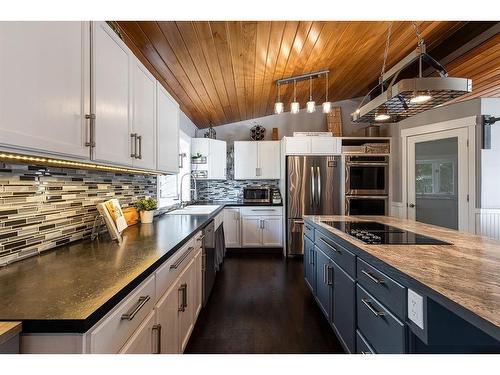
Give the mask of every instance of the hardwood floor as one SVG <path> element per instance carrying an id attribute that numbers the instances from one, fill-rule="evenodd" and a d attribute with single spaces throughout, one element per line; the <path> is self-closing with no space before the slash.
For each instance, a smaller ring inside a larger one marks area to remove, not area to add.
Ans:
<path id="1" fill-rule="evenodd" d="M 249 254 L 228 254 L 222 269 L 218 274 L 212 293 L 206 307 L 202 310 L 185 352 L 190 353 L 345 353 L 313 298 L 303 279 L 302 260 L 284 260 L 281 255 Z"/>

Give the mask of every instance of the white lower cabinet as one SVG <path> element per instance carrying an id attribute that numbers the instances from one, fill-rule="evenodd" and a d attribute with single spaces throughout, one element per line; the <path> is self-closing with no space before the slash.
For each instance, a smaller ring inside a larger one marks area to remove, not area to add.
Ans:
<path id="1" fill-rule="evenodd" d="M 223 221 L 224 229 L 225 243 L 226 247 L 232 248 L 236 248 L 241 247 L 241 235 L 240 212 L 240 208 L 225 208 L 223 212 Z"/>
<path id="2" fill-rule="evenodd" d="M 156 316 L 155 311 L 152 311 L 146 318 L 136 331 L 119 352 L 121 354 L 141 354 L 158 353 L 158 340 L 159 328 L 156 324 Z"/>
<path id="3" fill-rule="evenodd" d="M 242 207 L 240 211 L 242 216 L 241 221 L 241 247 L 281 247 L 283 243 L 282 234 L 282 207 L 266 207 L 258 206 L 256 207 Z"/>
<path id="4" fill-rule="evenodd" d="M 203 255 L 202 250 L 200 247 L 196 252 L 194 259 L 195 267 L 195 289 L 194 296 L 195 294 L 194 303 L 194 320 L 196 320 L 200 312 L 202 307 L 203 291 L 203 268 L 202 270 L 203 264 Z"/>
<path id="5" fill-rule="evenodd" d="M 161 327 L 160 332 L 160 352 L 163 354 L 173 354 L 178 353 L 178 323 L 179 295 L 177 287 L 177 284 L 174 284 L 159 301 L 155 308 L 157 324 Z"/>

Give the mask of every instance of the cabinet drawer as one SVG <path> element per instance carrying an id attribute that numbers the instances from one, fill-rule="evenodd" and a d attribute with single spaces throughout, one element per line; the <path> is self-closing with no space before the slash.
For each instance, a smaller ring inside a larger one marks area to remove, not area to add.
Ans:
<path id="1" fill-rule="evenodd" d="M 396 282 L 388 276 L 362 260 L 358 257 L 357 262 L 357 281 L 370 293 L 401 319 L 405 319 L 405 298 L 406 292 L 405 287 Z"/>
<path id="2" fill-rule="evenodd" d="M 405 328 L 403 323 L 401 322 L 385 307 L 361 287 L 357 284 L 357 311 L 358 327 L 360 331 L 372 346 L 377 353 L 405 353 Z"/>
<path id="3" fill-rule="evenodd" d="M 334 261 L 351 276 L 355 278 L 356 263 L 356 259 L 355 255 L 337 243 L 330 237 L 315 229 L 314 239 L 315 237 L 315 244 L 321 249 L 329 254 Z"/>
<path id="4" fill-rule="evenodd" d="M 281 216 L 282 214 L 282 207 L 260 206 L 256 206 L 254 207 L 241 207 L 241 215 L 244 216 L 277 216 Z"/>
<path id="5" fill-rule="evenodd" d="M 360 332 L 358 329 L 356 332 L 356 353 L 359 354 L 375 354 L 374 350 L 373 350 L 369 344 Z"/>
<path id="6" fill-rule="evenodd" d="M 196 245 L 195 242 L 198 242 L 194 238 L 189 241 L 162 265 L 159 267 L 155 273 L 156 279 L 156 300 L 155 302 L 159 300 L 188 264 L 190 260 L 194 257 Z"/>
<path id="7" fill-rule="evenodd" d="M 304 233 L 310 240 L 314 242 L 315 235 L 314 234 L 314 228 L 311 224 L 306 221 L 304 224 Z"/>
<path id="8" fill-rule="evenodd" d="M 154 305 L 155 297 L 155 278 L 153 274 L 140 285 L 128 296 L 123 300 L 121 304 L 110 313 L 110 315 L 97 325 L 90 333 L 90 341 L 91 353 L 117 353 L 124 344 L 152 310 Z"/>

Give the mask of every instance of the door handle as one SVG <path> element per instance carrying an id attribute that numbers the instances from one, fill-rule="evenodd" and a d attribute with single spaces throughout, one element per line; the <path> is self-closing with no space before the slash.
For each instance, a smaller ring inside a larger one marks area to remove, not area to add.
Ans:
<path id="1" fill-rule="evenodd" d="M 411 203 L 409 205 L 410 208 L 414 208 L 415 206 L 415 204 Z"/>
<path id="2" fill-rule="evenodd" d="M 178 289 L 178 294 L 180 294 L 180 296 L 178 306 L 178 312 L 183 312 L 186 310 L 187 304 L 187 285 L 188 284 L 184 283 Z M 180 307 L 179 305 L 180 303 Z"/>
<path id="3" fill-rule="evenodd" d="M 314 169 L 311 165 L 311 182 L 310 199 L 310 205 L 311 207 L 314 206 L 314 201 L 315 187 L 314 170 Z"/>
<path id="4" fill-rule="evenodd" d="M 333 283 L 333 267 L 329 265 L 327 265 L 327 285 L 332 285 Z"/>
<path id="5" fill-rule="evenodd" d="M 320 169 L 321 168 L 317 167 L 317 196 L 318 200 L 316 204 L 319 207 L 321 200 L 321 178 Z"/>
<path id="6" fill-rule="evenodd" d="M 137 137 L 137 133 L 132 133 L 130 134 L 131 140 L 131 146 L 132 150 L 130 155 L 132 158 L 136 158 L 137 156 L 137 143 L 136 139 Z"/>
<path id="7" fill-rule="evenodd" d="M 161 354 L 161 324 L 156 324 L 152 326 L 152 334 L 157 336 L 155 340 L 153 335 L 153 343 L 156 343 L 156 347 L 153 347 L 154 351 L 153 349 L 152 354 Z"/>
<path id="8" fill-rule="evenodd" d="M 138 159 L 142 159 L 142 136 L 140 135 L 138 135 L 137 138 L 139 145 L 139 155 L 137 157 Z"/>

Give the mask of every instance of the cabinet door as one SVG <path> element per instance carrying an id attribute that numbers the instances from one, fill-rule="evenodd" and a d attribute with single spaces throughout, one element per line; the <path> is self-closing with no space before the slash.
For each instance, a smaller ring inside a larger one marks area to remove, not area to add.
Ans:
<path id="1" fill-rule="evenodd" d="M 355 310 L 356 306 L 355 293 L 355 281 L 333 261 L 333 308 L 332 321 L 334 325 L 348 349 L 352 354 L 355 350 Z"/>
<path id="2" fill-rule="evenodd" d="M 243 217 L 241 221 L 241 225 L 242 245 L 244 247 L 260 247 L 262 242 L 262 238 L 261 219 L 258 217 Z"/>
<path id="3" fill-rule="evenodd" d="M 304 240 L 304 259 L 303 257 L 304 263 L 304 277 L 306 282 L 313 293 L 315 293 L 316 283 L 315 255 L 314 244 L 312 241 L 305 237 Z"/>
<path id="4" fill-rule="evenodd" d="M 282 247 L 282 219 L 281 215 L 276 217 L 262 217 L 262 246 L 267 247 Z"/>
<path id="5" fill-rule="evenodd" d="M 311 154 L 325 154 L 329 155 L 333 154 L 337 152 L 336 147 L 336 138 L 332 137 L 311 137 Z"/>
<path id="6" fill-rule="evenodd" d="M 262 141 L 258 143 L 258 158 L 259 162 L 258 169 L 258 179 L 280 179 L 280 145 L 279 141 Z"/>
<path id="7" fill-rule="evenodd" d="M 179 173 L 179 162 L 180 158 L 179 151 L 179 119 L 180 113 L 179 106 L 171 96 L 166 91 L 161 84 L 157 82 L 157 116 L 156 120 L 157 126 L 157 169 L 164 172 L 175 173 Z"/>
<path id="8" fill-rule="evenodd" d="M 0 22 L 0 49 L 2 57 L 0 61 L 0 146 L 41 151 L 86 159 L 90 157 L 90 149 L 84 145 L 88 138 L 89 121 L 85 119 L 85 115 L 90 113 L 90 60 L 89 56 L 90 26 L 89 22 Z"/>
<path id="9" fill-rule="evenodd" d="M 239 208 L 225 208 L 224 211 L 223 226 L 224 224 L 224 232 L 226 247 L 241 247 L 240 228 L 240 212 Z"/>
<path id="10" fill-rule="evenodd" d="M 131 57 L 132 61 L 133 87 L 133 119 L 132 132 L 137 134 L 137 148 L 135 151 L 136 156 L 132 159 L 135 167 L 150 169 L 156 169 L 156 79 L 135 57 Z"/>
<path id="11" fill-rule="evenodd" d="M 122 354 L 154 354 L 158 349 L 158 336 L 159 332 L 157 326 L 155 326 L 156 322 L 156 318 L 155 311 L 152 311 L 121 349 L 119 353 Z"/>
<path id="12" fill-rule="evenodd" d="M 210 140 L 209 143 L 210 147 L 209 162 L 209 172 L 208 179 L 226 179 L 226 163 L 227 158 L 226 151 L 226 141 Z"/>
<path id="13" fill-rule="evenodd" d="M 203 278 L 202 267 L 202 251 L 200 248 L 197 252 L 194 258 L 195 276 L 194 275 L 195 284 L 194 289 L 195 287 L 194 300 L 194 322 L 195 322 L 201 310 L 202 306 L 203 283 L 202 276 Z"/>
<path id="14" fill-rule="evenodd" d="M 331 274 L 332 272 L 331 259 L 322 252 L 319 248 L 315 247 L 316 253 L 316 297 L 320 307 L 330 323 L 331 320 L 332 306 L 332 285 Z"/>
<path id="15" fill-rule="evenodd" d="M 179 327 L 179 352 L 182 353 L 187 345 L 189 338 L 194 327 L 195 306 L 196 284 L 196 279 L 195 275 L 196 269 L 194 259 L 192 259 L 180 276 L 177 286 L 180 294 L 181 302 L 178 315 Z"/>
<path id="16" fill-rule="evenodd" d="M 258 158 L 258 142 L 242 141 L 234 141 L 234 179 L 253 179 L 257 178 Z"/>
<path id="17" fill-rule="evenodd" d="M 129 50 L 122 40 L 103 22 L 93 22 L 93 48 L 94 94 L 93 99 L 95 103 L 95 140 L 96 144 L 93 156 L 95 160 L 126 165 L 132 165 L 131 151 L 132 152 L 130 132 L 131 128 L 131 83 L 130 64 L 131 60 Z"/>
<path id="18" fill-rule="evenodd" d="M 298 155 L 309 154 L 311 150 L 311 145 L 309 137 L 286 137 L 285 142 L 285 151 L 287 155 Z"/>
<path id="19" fill-rule="evenodd" d="M 178 322 L 179 320 L 178 316 L 179 312 L 178 311 L 180 304 L 180 296 L 177 283 L 174 283 L 172 286 L 159 301 L 155 308 L 156 312 L 156 321 L 161 327 L 161 354 L 175 354 L 179 352 L 179 345 L 178 341 L 179 333 Z"/>

